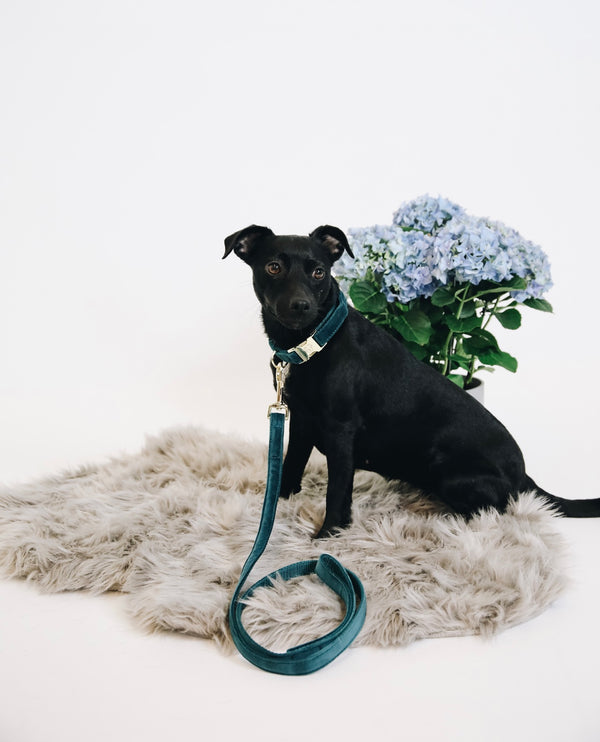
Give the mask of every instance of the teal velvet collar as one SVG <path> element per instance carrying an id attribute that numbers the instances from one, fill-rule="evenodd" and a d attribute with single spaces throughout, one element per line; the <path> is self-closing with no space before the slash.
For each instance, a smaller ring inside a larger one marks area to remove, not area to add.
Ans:
<path id="1" fill-rule="evenodd" d="M 270 339 L 269 343 L 277 359 L 281 361 L 296 364 L 304 363 L 324 348 L 340 328 L 349 313 L 345 295 L 340 291 L 336 305 L 331 309 L 310 337 L 298 345 L 287 350 L 281 349 Z"/>

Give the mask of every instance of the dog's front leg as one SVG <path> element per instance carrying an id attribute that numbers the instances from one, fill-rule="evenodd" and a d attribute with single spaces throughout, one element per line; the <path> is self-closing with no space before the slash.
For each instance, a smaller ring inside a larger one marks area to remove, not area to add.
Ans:
<path id="1" fill-rule="evenodd" d="M 291 414 L 288 446 L 283 466 L 280 493 L 280 497 L 287 499 L 293 493 L 298 493 L 301 489 L 302 477 L 313 447 L 313 442 L 309 425 L 298 414 Z"/>
<path id="2" fill-rule="evenodd" d="M 351 521 L 352 496 L 354 472 L 353 449 L 353 438 L 350 432 L 332 434 L 326 444 L 326 454 L 328 473 L 328 482 L 326 496 L 326 513 L 324 523 L 315 537 L 319 538 L 329 536 L 337 529 L 343 528 L 349 525 Z"/>

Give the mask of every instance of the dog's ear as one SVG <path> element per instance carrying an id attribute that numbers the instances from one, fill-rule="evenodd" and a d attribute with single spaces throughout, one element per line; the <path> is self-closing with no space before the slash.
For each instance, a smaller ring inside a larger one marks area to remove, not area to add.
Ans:
<path id="1" fill-rule="evenodd" d="M 274 234 L 271 229 L 255 225 L 251 225 L 229 236 L 225 240 L 225 252 L 222 259 L 226 258 L 233 250 L 244 262 L 249 262 L 253 251 L 257 243 L 266 236 Z"/>
<path id="2" fill-rule="evenodd" d="M 314 230 L 309 236 L 318 242 L 329 251 L 333 262 L 340 258 L 345 249 L 352 258 L 354 256 L 345 235 L 339 228 L 328 225 L 323 225 Z"/>

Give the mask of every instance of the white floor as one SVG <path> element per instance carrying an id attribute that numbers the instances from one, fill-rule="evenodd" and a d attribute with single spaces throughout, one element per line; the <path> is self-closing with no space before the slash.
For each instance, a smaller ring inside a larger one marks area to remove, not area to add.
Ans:
<path id="1" fill-rule="evenodd" d="M 91 597 L 83 594 L 39 595 L 32 587 L 16 582 L 0 582 L 1 625 L 0 738 L 4 742 L 77 742 L 185 740 L 244 737 L 249 740 L 361 739 L 452 740 L 498 740 L 590 741 L 600 739 L 597 694 L 597 676 L 600 654 L 597 638 L 598 595 L 599 591 L 597 524 L 566 523 L 560 528 L 572 543 L 575 583 L 566 595 L 547 613 L 490 641 L 473 638 L 430 640 L 397 650 L 352 649 L 327 668 L 310 677 L 289 678 L 262 673 L 237 656 L 225 658 L 208 642 L 174 635 L 142 635 L 127 619 L 120 596 Z"/>

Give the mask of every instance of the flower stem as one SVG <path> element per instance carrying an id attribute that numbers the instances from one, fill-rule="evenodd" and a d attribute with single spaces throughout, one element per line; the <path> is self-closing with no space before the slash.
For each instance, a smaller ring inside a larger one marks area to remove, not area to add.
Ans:
<path id="1" fill-rule="evenodd" d="M 499 295 L 494 302 L 492 307 L 487 318 L 482 326 L 482 329 L 486 329 L 487 326 L 491 320 L 495 313 L 499 303 L 503 296 Z M 482 316 L 484 317 L 488 310 L 488 303 L 486 302 Z"/>
<path id="2" fill-rule="evenodd" d="M 450 365 L 451 345 L 454 334 L 455 333 L 450 329 L 444 345 L 442 354 L 444 359 L 443 375 L 447 376 L 450 370 Z M 460 319 L 463 308 L 466 302 L 470 286 L 468 283 L 464 290 L 462 291 L 463 295 L 456 314 L 456 319 Z M 458 297 L 461 292 L 457 292 L 456 297 Z"/>

